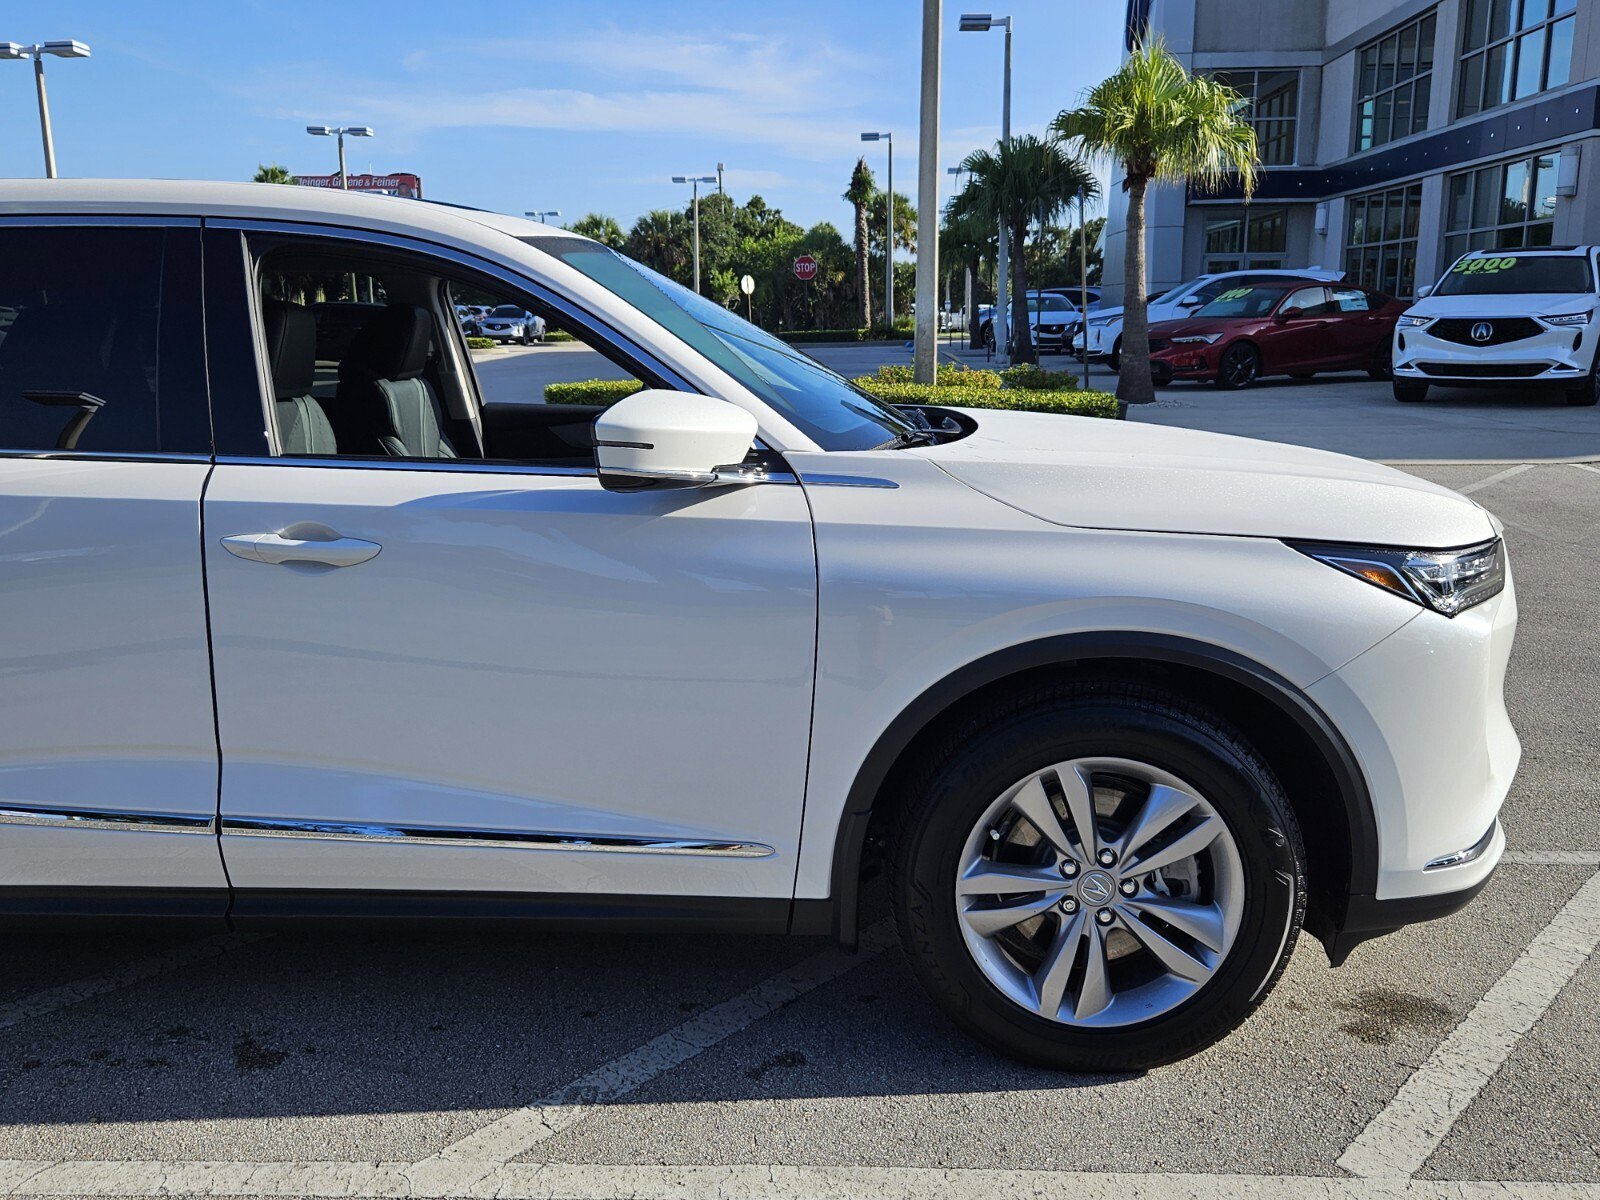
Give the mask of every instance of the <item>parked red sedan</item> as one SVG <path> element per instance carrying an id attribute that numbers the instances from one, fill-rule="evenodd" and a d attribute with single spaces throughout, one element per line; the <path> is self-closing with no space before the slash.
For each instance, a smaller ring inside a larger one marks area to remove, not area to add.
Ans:
<path id="1" fill-rule="evenodd" d="M 1262 376 L 1281 375 L 1304 379 L 1323 371 L 1365 370 L 1375 379 L 1389 378 L 1394 326 L 1407 305 L 1387 295 L 1355 285 L 1288 282 L 1236 287 L 1223 293 L 1185 319 L 1157 323 L 1149 329 L 1154 381 L 1160 386 L 1177 379 L 1210 380 L 1227 389 L 1247 386 Z"/>

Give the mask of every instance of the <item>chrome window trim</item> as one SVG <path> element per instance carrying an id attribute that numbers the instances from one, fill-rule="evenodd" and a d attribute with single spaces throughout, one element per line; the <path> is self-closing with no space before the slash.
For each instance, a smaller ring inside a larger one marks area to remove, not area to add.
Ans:
<path id="1" fill-rule="evenodd" d="M 807 486 L 851 487 L 858 488 L 889 489 L 898 489 L 900 485 L 896 481 L 880 477 L 870 476 L 858 476 L 830 473 L 808 473 L 801 477 L 801 482 Z"/>
<path id="2" fill-rule="evenodd" d="M 100 830 L 122 832 L 146 832 L 211 835 L 214 831 L 214 815 L 203 815 L 124 812 L 109 810 L 75 810 L 16 805 L 0 806 L 0 825 Z"/>
<path id="3" fill-rule="evenodd" d="M 1497 820 L 1473 846 L 1429 861 L 1423 868 L 1423 872 L 1432 872 L 1466 865 L 1479 859 L 1489 848 L 1499 827 Z"/>
<path id="4" fill-rule="evenodd" d="M 526 464 L 503 460 L 484 460 L 441 459 L 433 460 L 343 457 L 339 456 L 219 456 L 214 460 L 218 466 L 259 466 L 278 467 L 289 466 L 351 470 L 403 470 L 471 474 L 517 474 L 598 479 L 598 467 Z M 759 482 L 797 485 L 800 481 L 792 472 L 768 470 Z"/>
<path id="5" fill-rule="evenodd" d="M 201 228 L 202 217 L 191 215 L 128 214 L 104 214 L 96 213 L 74 214 L 41 213 L 37 214 L 0 214 L 0 226 L 128 226 Z"/>
<path id="6" fill-rule="evenodd" d="M 78 461 L 116 461 L 170 463 L 210 463 L 214 460 L 210 454 L 191 453 L 131 452 L 80 450 L 68 451 L 12 449 L 0 447 L 0 458 L 19 459 L 44 459 Z"/>
<path id="7" fill-rule="evenodd" d="M 772 847 L 760 843 L 672 838 L 649 838 L 608 835 L 587 836 L 537 831 L 480 831 L 351 822 L 330 822 L 290 819 L 224 817 L 220 832 L 225 836 L 277 838 L 408 845 L 447 845 L 468 848 L 506 848 L 545 851 L 658 854 L 743 858 L 768 858 L 776 853 Z"/>

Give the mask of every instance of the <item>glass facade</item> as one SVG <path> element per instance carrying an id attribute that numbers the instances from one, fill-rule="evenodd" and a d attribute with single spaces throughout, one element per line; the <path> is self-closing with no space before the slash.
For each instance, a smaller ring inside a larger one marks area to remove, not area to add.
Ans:
<path id="1" fill-rule="evenodd" d="M 1412 297 L 1415 289 L 1422 187 L 1419 183 L 1351 197 L 1346 202 L 1346 228 L 1344 266 L 1349 281 L 1398 297 Z"/>
<path id="2" fill-rule="evenodd" d="M 1295 164 L 1299 90 L 1299 73 L 1294 70 L 1245 70 L 1214 73 L 1212 78 L 1236 90 L 1248 102 L 1247 119 L 1256 131 L 1261 164 L 1268 166 Z"/>
<path id="3" fill-rule="evenodd" d="M 1463 31 L 1457 104 L 1457 117 L 1467 117 L 1570 82 L 1577 0 L 1463 0 Z"/>
<path id="4" fill-rule="evenodd" d="M 1204 230 L 1204 273 L 1233 271 L 1251 268 L 1283 268 L 1287 246 L 1287 210 L 1283 208 L 1244 206 L 1235 208 L 1207 209 Z"/>
<path id="5" fill-rule="evenodd" d="M 1552 244 L 1556 199 L 1556 181 L 1559 156 L 1552 153 L 1493 165 L 1452 175 L 1447 180 L 1445 259 L 1447 265 L 1469 250 L 1544 246 Z"/>
<path id="6" fill-rule="evenodd" d="M 1359 152 L 1427 129 L 1432 91 L 1436 13 L 1430 12 L 1367 45 L 1359 52 L 1353 150 Z"/>

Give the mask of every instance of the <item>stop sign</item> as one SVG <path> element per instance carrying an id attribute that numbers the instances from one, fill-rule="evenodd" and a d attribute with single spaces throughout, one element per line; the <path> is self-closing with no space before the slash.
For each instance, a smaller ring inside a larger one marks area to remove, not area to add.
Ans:
<path id="1" fill-rule="evenodd" d="M 802 282 L 809 282 L 817 275 L 819 267 L 817 262 L 811 255 L 801 255 L 794 260 L 793 268 L 795 276 Z"/>

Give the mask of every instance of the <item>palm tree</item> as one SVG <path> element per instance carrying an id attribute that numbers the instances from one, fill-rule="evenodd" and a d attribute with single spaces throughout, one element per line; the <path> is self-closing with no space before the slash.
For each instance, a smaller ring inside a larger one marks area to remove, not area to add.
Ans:
<path id="1" fill-rule="evenodd" d="M 680 283 L 687 283 L 691 277 L 690 220 L 684 213 L 672 210 L 653 210 L 638 218 L 628 234 L 624 250 L 627 255 Z"/>
<path id="2" fill-rule="evenodd" d="M 252 181 L 260 183 L 292 184 L 296 182 L 295 176 L 283 165 L 275 164 L 259 164 Z"/>
<path id="3" fill-rule="evenodd" d="M 972 203 L 961 199 L 959 194 L 948 203 L 940 237 L 940 261 L 951 265 L 952 270 L 963 268 L 970 272 L 974 280 L 980 278 L 982 260 L 993 256 L 997 242 L 996 225 L 971 215 Z M 981 327 L 978 317 L 976 302 L 969 305 L 966 313 L 970 348 L 979 348 L 981 344 Z"/>
<path id="4" fill-rule="evenodd" d="M 843 198 L 853 205 L 854 215 L 855 282 L 859 309 L 859 325 L 863 328 L 871 327 L 871 307 L 869 265 L 869 229 L 868 220 L 869 208 L 877 190 L 872 173 L 864 158 L 860 158 L 852 173 L 849 186 Z"/>
<path id="5" fill-rule="evenodd" d="M 971 174 L 969 184 L 957 198 L 958 213 L 1004 228 L 1009 239 L 1012 269 L 1012 361 L 1019 362 L 1035 361 L 1027 309 L 1026 238 L 1029 223 L 1037 218 L 1044 224 L 1061 212 L 1068 202 L 1082 192 L 1095 196 L 1099 186 L 1088 168 L 1065 152 L 1059 143 L 1024 134 L 1000 143 L 995 151 L 979 150 L 969 155 L 961 167 Z"/>
<path id="6" fill-rule="evenodd" d="M 1091 90 L 1077 108 L 1059 113 L 1051 130 L 1089 155 L 1113 161 L 1121 170 L 1128 201 L 1124 263 L 1124 301 L 1123 348 L 1117 395 L 1124 404 L 1153 402 L 1154 392 L 1150 369 L 1147 314 L 1145 213 L 1147 192 L 1152 183 L 1183 183 L 1194 181 L 1209 189 L 1237 174 L 1248 197 L 1253 191 L 1259 158 L 1255 132 L 1244 118 L 1245 101 L 1237 92 L 1208 78 L 1191 76 L 1159 39 L 1137 47 L 1118 72 Z"/>
<path id="7" fill-rule="evenodd" d="M 591 238 L 615 250 L 621 250 L 627 238 L 615 218 L 592 211 L 565 228 L 580 235 Z"/>

